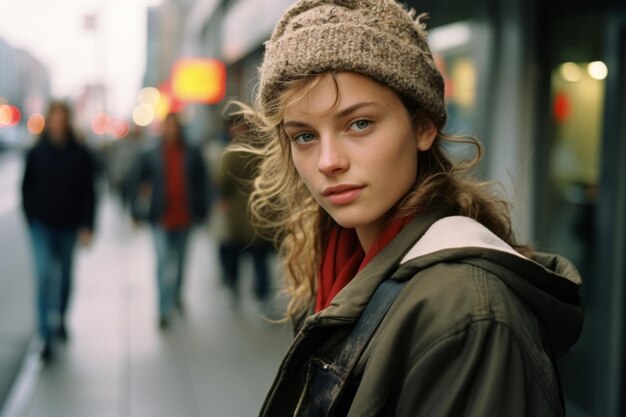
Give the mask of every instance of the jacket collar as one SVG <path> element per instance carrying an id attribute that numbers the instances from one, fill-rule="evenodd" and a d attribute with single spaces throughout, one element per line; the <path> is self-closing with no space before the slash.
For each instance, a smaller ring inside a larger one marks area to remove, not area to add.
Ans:
<path id="1" fill-rule="evenodd" d="M 418 216 L 404 228 L 400 232 L 392 241 L 335 296 L 329 307 L 310 317 L 307 321 L 319 326 L 330 325 L 351 322 L 357 319 L 380 283 L 391 275 L 398 267 L 404 255 L 408 252 L 418 239 L 420 239 L 433 223 L 449 214 L 443 210 L 436 210 L 424 215 Z"/>

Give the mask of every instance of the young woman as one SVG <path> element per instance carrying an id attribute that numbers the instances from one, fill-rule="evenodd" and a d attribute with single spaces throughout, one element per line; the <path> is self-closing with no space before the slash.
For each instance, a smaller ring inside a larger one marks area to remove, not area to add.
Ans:
<path id="1" fill-rule="evenodd" d="M 442 133 L 446 121 L 444 83 L 429 50 L 422 18 L 392 0 L 300 0 L 283 15 L 266 45 L 256 109 L 246 110 L 262 141 L 250 145 L 263 158 L 250 206 L 259 225 L 274 231 L 285 263 L 286 288 L 291 296 L 286 318 L 295 321 L 297 333 L 263 406 L 260 416 L 560 416 L 564 413 L 553 355 L 566 351 L 577 339 L 583 322 L 578 293 L 580 278 L 571 263 L 557 256 L 537 253 L 515 242 L 506 203 L 496 197 L 487 184 L 474 181 L 467 172 L 480 156 L 480 145 L 467 138 L 478 150 L 476 160 L 452 164 L 443 144 L 459 141 Z"/>

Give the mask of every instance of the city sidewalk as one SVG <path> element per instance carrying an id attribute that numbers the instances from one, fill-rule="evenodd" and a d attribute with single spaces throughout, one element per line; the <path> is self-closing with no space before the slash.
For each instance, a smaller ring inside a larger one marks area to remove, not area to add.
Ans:
<path id="1" fill-rule="evenodd" d="M 243 300 L 235 307 L 220 283 L 215 244 L 207 230 L 198 230 L 192 237 L 189 254 L 184 314 L 176 316 L 167 330 L 159 330 L 156 313 L 153 246 L 149 228 L 134 229 L 114 200 L 105 199 L 100 208 L 97 234 L 92 248 L 81 250 L 77 258 L 75 289 L 69 324 L 70 340 L 57 348 L 54 362 L 44 366 L 39 362 L 35 345 L 31 349 L 5 407 L 3 417 L 197 417 L 256 416 L 291 337 L 289 325 L 271 324 L 262 319 L 249 291 L 252 267 L 244 267 Z"/>

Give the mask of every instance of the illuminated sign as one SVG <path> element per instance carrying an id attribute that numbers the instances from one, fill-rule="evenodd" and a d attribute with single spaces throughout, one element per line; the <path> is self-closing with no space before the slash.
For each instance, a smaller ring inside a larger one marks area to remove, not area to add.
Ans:
<path id="1" fill-rule="evenodd" d="M 171 80 L 172 95 L 177 99 L 184 102 L 193 103 L 218 104 L 224 97 L 226 88 L 226 69 L 224 64 L 220 61 L 216 59 L 212 59 L 190 58 L 177 61 L 173 68 Z"/>

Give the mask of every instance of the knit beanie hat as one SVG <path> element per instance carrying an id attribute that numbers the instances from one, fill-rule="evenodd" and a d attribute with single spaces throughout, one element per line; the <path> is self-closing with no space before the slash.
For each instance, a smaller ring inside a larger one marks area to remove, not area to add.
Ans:
<path id="1" fill-rule="evenodd" d="M 284 82 L 328 71 L 352 71 L 364 74 L 384 84 L 418 105 L 432 120 L 439 129 L 446 123 L 446 113 L 444 99 L 444 80 L 437 68 L 428 45 L 425 26 L 420 20 L 424 15 L 416 16 L 413 10 L 408 10 L 393 0 L 300 0 L 283 14 L 266 44 L 264 59 L 259 72 L 261 102 L 267 110 L 267 104 L 278 96 L 284 87 Z"/>

